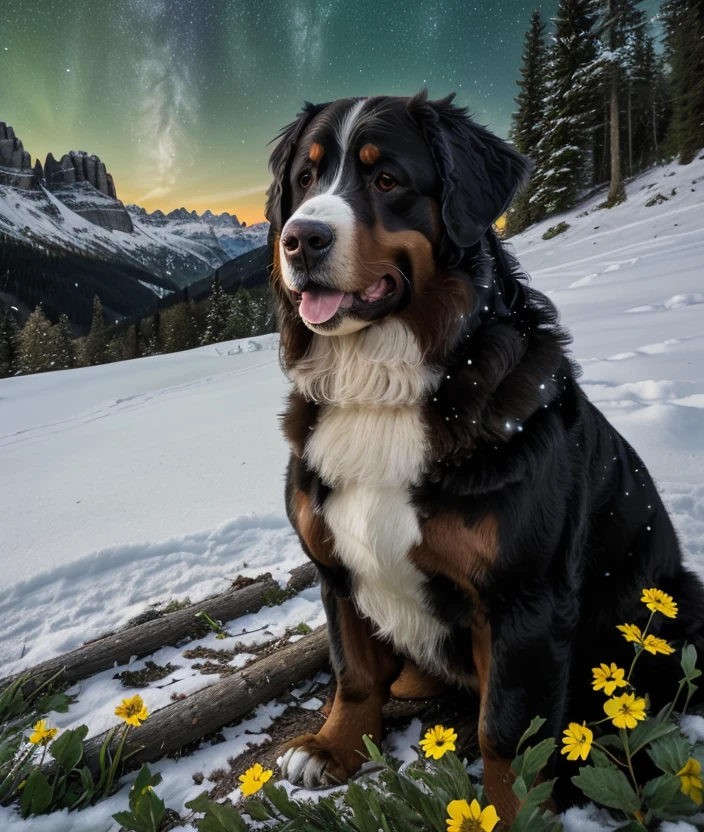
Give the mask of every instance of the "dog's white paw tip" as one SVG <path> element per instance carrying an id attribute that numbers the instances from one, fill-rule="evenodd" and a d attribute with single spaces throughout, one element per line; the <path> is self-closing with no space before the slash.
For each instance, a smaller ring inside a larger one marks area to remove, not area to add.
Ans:
<path id="1" fill-rule="evenodd" d="M 322 779 L 326 766 L 325 760 L 320 759 L 317 755 L 300 748 L 294 748 L 288 750 L 278 762 L 282 778 L 287 779 L 290 783 L 310 789 L 318 788 L 323 784 Z"/>

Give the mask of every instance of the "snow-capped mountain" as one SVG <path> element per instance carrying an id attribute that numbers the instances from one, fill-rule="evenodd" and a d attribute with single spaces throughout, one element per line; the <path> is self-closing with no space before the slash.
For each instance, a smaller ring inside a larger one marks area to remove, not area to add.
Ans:
<path id="1" fill-rule="evenodd" d="M 44 167 L 38 162 L 32 167 L 31 158 L 12 128 L 0 121 L 0 236 L 49 250 L 100 258 L 146 270 L 177 288 L 182 288 L 211 274 L 226 262 L 265 243 L 268 226 L 263 223 L 247 228 L 230 214 L 214 215 L 208 210 L 202 216 L 181 208 L 166 215 L 159 211 L 150 214 L 136 206 L 125 207 L 118 198 L 112 178 L 99 158 L 80 151 L 69 152 L 58 161 L 49 153 Z"/>

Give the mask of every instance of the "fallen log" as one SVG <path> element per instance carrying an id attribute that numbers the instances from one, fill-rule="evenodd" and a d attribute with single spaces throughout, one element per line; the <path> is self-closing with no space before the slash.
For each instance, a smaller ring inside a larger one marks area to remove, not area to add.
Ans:
<path id="1" fill-rule="evenodd" d="M 115 666 L 129 663 L 133 659 L 150 655 L 162 647 L 176 645 L 188 637 L 201 636 L 208 632 L 196 614 L 202 611 L 213 619 L 226 622 L 257 611 L 280 592 L 279 584 L 267 574 L 248 585 L 203 600 L 186 608 L 171 612 L 124 630 L 110 634 L 0 681 L 0 691 L 25 675 L 30 677 L 25 687 L 25 693 L 44 681 L 56 676 L 53 684 L 74 683 Z M 306 564 L 293 570 L 287 588 L 293 593 L 317 582 L 317 572 L 313 564 Z"/>
<path id="2" fill-rule="evenodd" d="M 125 745 L 124 755 L 130 755 L 126 767 L 133 770 L 146 762 L 152 762 L 208 735 L 246 715 L 256 706 L 282 694 L 293 684 L 312 675 L 325 666 L 328 660 L 327 628 L 323 626 L 304 638 L 252 663 L 244 669 L 151 714 L 140 727 L 130 729 Z M 105 733 L 86 741 L 84 748 L 84 760 L 95 776 L 100 770 L 99 758 L 101 747 L 106 737 Z M 110 745 L 113 755 L 116 750 L 122 731 L 117 731 Z"/>

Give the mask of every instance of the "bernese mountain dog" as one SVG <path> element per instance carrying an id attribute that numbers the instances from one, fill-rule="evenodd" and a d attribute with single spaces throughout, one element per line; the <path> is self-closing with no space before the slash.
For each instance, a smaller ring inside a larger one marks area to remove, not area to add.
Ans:
<path id="1" fill-rule="evenodd" d="M 530 172 L 530 163 L 511 146 L 471 120 L 450 98 L 431 100 L 423 93 L 410 98 L 370 97 L 310 105 L 280 135 L 270 161 L 273 178 L 266 205 L 274 253 L 271 281 L 278 312 L 282 366 L 293 384 L 282 426 L 291 448 L 286 487 L 287 512 L 304 550 L 319 569 L 337 687 L 333 707 L 321 731 L 292 740 L 281 762 L 282 775 L 309 788 L 346 780 L 362 764 L 363 735 L 382 736 L 381 712 L 393 684 L 418 691 L 435 679 L 480 696 L 478 736 L 487 793 L 506 822 L 514 816 L 518 801 L 511 788 L 510 764 L 518 741 L 534 716 L 547 718 L 541 733 L 558 738 L 569 722 L 603 718 L 603 694 L 593 692 L 591 668 L 612 660 L 627 668 L 633 649 L 615 628 L 622 622 L 642 624 L 649 613 L 640 600 L 643 588 L 657 587 L 675 597 L 679 616 L 657 622 L 659 636 L 704 647 L 704 588 L 685 566 L 672 524 L 642 460 L 583 394 L 551 301 L 527 285 L 517 263 L 492 228 Z M 678 656 L 647 656 L 636 665 L 635 687 L 650 694 L 653 705 L 673 695 L 679 675 Z"/>

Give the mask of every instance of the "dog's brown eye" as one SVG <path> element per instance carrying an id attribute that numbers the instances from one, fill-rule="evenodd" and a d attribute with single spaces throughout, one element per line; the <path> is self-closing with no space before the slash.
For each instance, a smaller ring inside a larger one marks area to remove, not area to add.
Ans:
<path id="1" fill-rule="evenodd" d="M 307 189 L 311 185 L 313 178 L 311 172 L 305 172 L 300 175 L 299 179 L 299 183 L 302 188 Z"/>
<path id="2" fill-rule="evenodd" d="M 398 183 L 393 177 L 386 173 L 382 173 L 375 179 L 375 185 L 377 189 L 383 192 L 387 192 L 392 190 L 396 187 Z"/>

